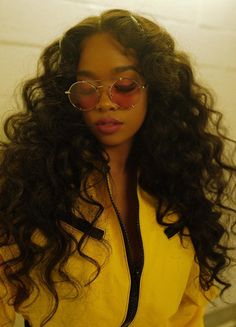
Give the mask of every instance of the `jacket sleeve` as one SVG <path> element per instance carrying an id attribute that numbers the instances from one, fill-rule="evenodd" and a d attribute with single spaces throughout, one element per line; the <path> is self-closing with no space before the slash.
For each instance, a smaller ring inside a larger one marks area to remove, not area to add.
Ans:
<path id="1" fill-rule="evenodd" d="M 208 300 L 212 300 L 217 297 L 218 293 L 219 293 L 218 289 L 214 286 L 207 291 L 208 292 L 204 292 L 200 289 L 199 278 L 199 268 L 198 264 L 194 261 L 189 277 L 187 285 L 181 301 L 177 312 L 171 317 L 170 322 L 170 327 L 204 327 L 204 318 L 205 310 L 206 306 L 209 301 Z"/>
<path id="2" fill-rule="evenodd" d="M 6 280 L 2 265 L 0 265 L 0 327 L 12 327 L 14 326 L 15 318 L 15 311 L 13 305 L 9 305 L 8 302 L 11 296 L 12 292 L 10 287 Z M 4 262 L 0 253 L 0 263 Z"/>

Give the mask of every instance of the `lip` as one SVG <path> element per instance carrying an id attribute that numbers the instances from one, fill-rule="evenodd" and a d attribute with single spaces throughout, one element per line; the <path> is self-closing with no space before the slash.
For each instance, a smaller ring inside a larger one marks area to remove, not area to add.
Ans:
<path id="1" fill-rule="evenodd" d="M 95 125 L 101 125 L 114 124 L 112 125 L 119 124 L 123 124 L 122 122 L 116 119 L 112 118 L 101 118 L 103 119 L 98 119 L 100 120 L 96 121 Z"/>
<path id="2" fill-rule="evenodd" d="M 95 124 L 97 130 L 103 134 L 112 134 L 116 132 L 122 127 L 123 123 L 120 121 L 116 119 L 112 118 L 105 118 L 98 120 Z"/>

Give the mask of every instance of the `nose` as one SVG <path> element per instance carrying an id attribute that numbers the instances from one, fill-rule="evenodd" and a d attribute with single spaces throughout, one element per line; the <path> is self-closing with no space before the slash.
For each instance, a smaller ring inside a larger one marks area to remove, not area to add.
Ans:
<path id="1" fill-rule="evenodd" d="M 109 86 L 104 86 L 100 88 L 99 87 L 100 96 L 96 109 L 100 111 L 104 111 L 113 110 L 113 111 L 118 109 L 118 105 L 112 102 L 111 98 L 110 97 L 110 93 L 111 91 Z"/>

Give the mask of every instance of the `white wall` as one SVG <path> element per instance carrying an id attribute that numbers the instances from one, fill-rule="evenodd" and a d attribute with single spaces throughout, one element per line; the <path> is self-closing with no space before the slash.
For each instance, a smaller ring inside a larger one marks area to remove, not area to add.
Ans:
<path id="1" fill-rule="evenodd" d="M 127 8 L 154 19 L 166 27 L 176 39 L 178 46 L 189 53 L 196 68 L 197 77 L 212 89 L 217 99 L 217 108 L 224 113 L 225 125 L 229 130 L 229 135 L 236 139 L 236 81 L 236 0 L 112 0 L 14 0 L 0 0 L 0 70 L 1 74 L 0 93 L 0 116 L 4 117 L 6 113 L 13 109 L 12 104 L 12 94 L 17 84 L 24 78 L 32 75 L 36 67 L 36 61 L 42 48 L 72 25 L 76 23 L 82 18 L 92 14 L 97 14 L 102 10 L 110 8 Z M 236 299 L 231 290 L 230 299 Z"/>
<path id="2" fill-rule="evenodd" d="M 190 53 L 196 67 L 199 78 L 212 88 L 217 98 L 217 107 L 225 113 L 225 124 L 229 129 L 229 134 L 236 139 L 236 132 L 234 128 L 236 121 L 235 109 L 236 105 L 236 0 L 230 0 L 112 0 L 15 0 L 0 0 L 0 68 L 1 74 L 0 97 L 0 113 L 5 113 L 9 108 L 10 98 L 16 85 L 21 79 L 34 71 L 37 57 L 44 46 L 73 24 L 85 16 L 99 13 L 102 9 L 121 7 L 131 9 L 152 18 L 156 19 L 168 29 L 176 39 L 178 46 Z"/>

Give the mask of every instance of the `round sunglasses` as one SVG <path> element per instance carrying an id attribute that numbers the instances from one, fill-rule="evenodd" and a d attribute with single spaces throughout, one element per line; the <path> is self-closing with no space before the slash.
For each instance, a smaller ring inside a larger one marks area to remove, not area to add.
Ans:
<path id="1" fill-rule="evenodd" d="M 69 100 L 73 106 L 82 111 L 89 111 L 95 109 L 100 100 L 101 94 L 100 89 L 104 87 L 104 85 L 98 85 L 94 84 L 102 81 L 90 81 L 82 80 L 76 82 L 71 85 L 69 89 L 64 93 L 68 95 Z M 135 80 L 128 78 L 120 78 L 113 82 L 109 89 L 108 94 L 111 101 L 122 109 L 129 109 L 133 108 L 139 100 L 141 93 L 146 87 Z"/>

